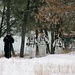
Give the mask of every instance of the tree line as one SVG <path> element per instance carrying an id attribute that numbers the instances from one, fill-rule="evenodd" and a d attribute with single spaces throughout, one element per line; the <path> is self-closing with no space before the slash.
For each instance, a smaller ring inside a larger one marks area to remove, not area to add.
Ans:
<path id="1" fill-rule="evenodd" d="M 54 33 L 60 35 L 62 36 L 60 37 L 64 36 L 62 34 L 66 33 L 70 33 L 75 30 L 74 26 L 75 24 L 75 20 L 74 22 L 75 18 L 74 16 L 75 14 L 75 1 L 73 0 L 68 0 L 70 1 L 66 0 L 36 0 L 38 1 L 34 0 L 2 0 L 2 4 L 0 6 L 2 6 L 2 12 L 0 13 L 2 16 L 1 15 L 2 20 L 1 18 L 0 29 L 0 36 L 1 38 L 4 34 L 13 33 L 15 36 L 18 32 L 21 36 L 21 44 L 20 53 L 20 57 L 23 57 L 24 55 L 24 49 L 25 37 L 28 32 L 32 30 L 35 31 L 36 35 L 36 40 L 38 37 L 39 32 L 42 33 L 43 33 L 43 29 L 44 30 L 46 35 L 48 36 L 48 35 L 47 31 L 51 31 L 52 33 L 52 37 L 54 37 Z M 53 49 L 51 49 L 51 53 L 53 53 Z M 52 43 L 54 40 L 55 39 L 52 39 Z M 48 50 L 49 48 L 47 44 Z M 38 52 L 38 48 L 37 46 L 37 50 Z"/>

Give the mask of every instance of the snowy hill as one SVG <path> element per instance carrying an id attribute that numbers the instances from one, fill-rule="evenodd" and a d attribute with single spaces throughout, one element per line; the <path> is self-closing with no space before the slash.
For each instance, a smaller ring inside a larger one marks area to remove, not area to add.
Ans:
<path id="1" fill-rule="evenodd" d="M 0 58 L 0 75 L 75 75 L 75 55 L 66 54 L 62 54 L 56 55 L 57 54 L 53 55 L 49 55 L 45 57 L 40 58 L 36 58 L 30 59 L 22 58 L 16 57 L 18 58 L 13 58 L 7 59 L 3 57 L 4 58 Z"/>

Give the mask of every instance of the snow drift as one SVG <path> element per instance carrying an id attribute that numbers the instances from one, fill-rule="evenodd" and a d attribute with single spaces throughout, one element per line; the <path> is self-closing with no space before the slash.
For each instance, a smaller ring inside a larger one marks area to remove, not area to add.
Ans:
<path id="1" fill-rule="evenodd" d="M 53 55 L 49 55 L 45 57 L 39 58 L 27 59 L 29 58 L 22 58 L 16 57 L 18 58 L 13 58 L 13 57 L 9 59 L 3 58 L 5 57 L 1 58 L 0 59 L 0 75 L 75 75 L 75 55 L 66 54 L 62 54 L 56 55 L 57 54 Z"/>

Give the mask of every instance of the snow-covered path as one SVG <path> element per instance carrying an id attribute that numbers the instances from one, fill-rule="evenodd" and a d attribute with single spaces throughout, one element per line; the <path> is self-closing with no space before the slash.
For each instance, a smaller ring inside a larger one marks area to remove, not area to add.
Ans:
<path id="1" fill-rule="evenodd" d="M 5 57 L 1 58 L 0 59 L 0 75 L 75 75 L 75 55 L 73 54 L 69 55 L 71 54 L 62 54 L 56 55 L 57 54 L 53 55 L 49 55 L 45 57 L 40 58 L 36 58 L 30 59 L 22 58 L 16 57 L 18 58 L 13 58 L 13 57 L 9 59 L 3 58 Z"/>

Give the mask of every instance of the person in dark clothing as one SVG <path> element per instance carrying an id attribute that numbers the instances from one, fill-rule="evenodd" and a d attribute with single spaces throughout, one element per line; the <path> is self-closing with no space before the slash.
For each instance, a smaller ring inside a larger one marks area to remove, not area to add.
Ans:
<path id="1" fill-rule="evenodd" d="M 9 33 L 8 36 L 7 34 L 3 40 L 4 42 L 4 50 L 5 54 L 3 55 L 7 58 L 10 58 L 11 56 L 12 44 L 13 42 L 14 44 L 14 39 L 13 38 Z"/>

